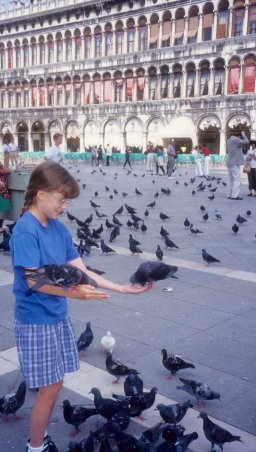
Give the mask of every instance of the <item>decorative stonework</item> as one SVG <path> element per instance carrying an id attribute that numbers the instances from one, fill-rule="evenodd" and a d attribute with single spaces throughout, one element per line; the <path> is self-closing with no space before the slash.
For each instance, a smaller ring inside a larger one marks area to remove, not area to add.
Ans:
<path id="1" fill-rule="evenodd" d="M 199 129 L 204 131 L 210 128 L 220 129 L 220 123 L 217 117 L 213 115 L 208 115 L 201 120 L 199 124 Z"/>
<path id="2" fill-rule="evenodd" d="M 243 113 L 241 114 L 237 114 L 231 118 L 228 122 L 228 127 L 232 129 L 233 129 L 238 126 L 241 125 L 248 127 L 252 126 L 251 125 L 249 118 L 244 114 Z"/>

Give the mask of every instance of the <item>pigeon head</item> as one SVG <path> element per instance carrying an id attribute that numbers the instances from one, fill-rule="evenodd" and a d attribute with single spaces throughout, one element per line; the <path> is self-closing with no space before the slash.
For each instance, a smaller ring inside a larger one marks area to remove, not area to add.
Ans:
<path id="1" fill-rule="evenodd" d="M 198 418 L 207 419 L 208 417 L 207 413 L 203 411 L 201 411 L 197 417 Z"/>
<path id="2" fill-rule="evenodd" d="M 167 350 L 166 349 L 162 349 L 161 352 L 164 360 L 165 358 L 166 360 L 167 354 Z"/>
<path id="3" fill-rule="evenodd" d="M 70 403 L 69 400 L 65 399 L 63 402 L 63 407 L 70 407 Z"/>
<path id="4" fill-rule="evenodd" d="M 157 404 L 156 408 L 153 410 L 157 411 L 155 410 L 161 411 L 161 409 L 165 408 L 166 405 L 165 405 L 161 403 L 159 404 Z"/>
<path id="5" fill-rule="evenodd" d="M 215 399 L 216 399 L 220 400 L 220 396 L 221 397 L 219 393 L 218 392 L 212 391 L 212 397 L 210 398 Z"/>

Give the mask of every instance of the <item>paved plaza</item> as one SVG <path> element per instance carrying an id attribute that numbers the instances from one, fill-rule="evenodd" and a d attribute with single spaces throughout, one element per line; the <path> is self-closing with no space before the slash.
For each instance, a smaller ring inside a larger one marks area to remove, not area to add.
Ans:
<path id="1" fill-rule="evenodd" d="M 156 207 L 150 210 L 145 222 L 148 229 L 146 233 L 131 231 L 126 226 L 129 216 L 126 210 L 118 217 L 123 224 L 120 235 L 111 246 L 116 250 L 116 254 L 104 256 L 99 249 L 92 248 L 91 255 L 85 258 L 85 263 L 106 272 L 106 278 L 125 284 L 143 260 L 156 260 L 155 251 L 158 243 L 164 251 L 164 262 L 179 266 L 177 278 L 155 283 L 151 291 L 139 296 L 112 294 L 108 301 L 87 301 L 69 300 L 69 311 L 77 337 L 85 328 L 86 321 L 90 321 L 94 335 L 94 341 L 88 350 L 81 354 L 81 369 L 76 373 L 67 375 L 64 386 L 53 412 L 49 431 L 60 452 L 66 452 L 69 441 L 70 426 L 65 423 L 62 413 L 62 402 L 66 397 L 74 404 L 93 405 L 89 391 L 94 386 L 99 387 L 105 397 L 114 393 L 123 393 L 123 385 L 112 385 L 112 378 L 106 371 L 100 339 L 109 329 L 116 339 L 113 355 L 122 361 L 140 371 L 146 388 L 158 387 L 157 402 L 188 401 L 188 395 L 177 388 L 180 377 L 202 381 L 221 394 L 221 400 L 206 402 L 206 411 L 215 421 L 242 438 L 243 443 L 230 443 L 223 448 L 227 452 L 256 452 L 256 328 L 256 304 L 255 299 L 256 277 L 256 240 L 255 235 L 256 199 L 247 197 L 247 179 L 242 175 L 241 201 L 228 200 L 225 187 L 221 181 L 227 182 L 226 167 L 211 168 L 211 175 L 222 178 L 219 184 L 216 180 L 205 183 L 217 188 L 214 201 L 207 198 L 212 194 L 207 186 L 203 192 L 196 191 L 197 186 L 203 179 L 197 178 L 194 184 L 189 181 L 194 175 L 194 167 L 179 167 L 173 179 L 152 175 L 145 171 L 144 165 L 135 166 L 131 175 L 120 166 L 102 167 L 103 173 L 97 168 L 93 175 L 91 167 L 83 163 L 79 166 L 67 165 L 76 178 L 80 179 L 81 193 L 79 199 L 72 201 L 68 211 L 84 221 L 93 211 L 89 202 L 90 198 L 100 205 L 99 212 L 107 214 L 110 221 L 114 212 L 125 203 L 136 208 L 139 216 L 144 218 L 145 206 L 156 198 Z M 0 396 L 16 389 L 22 377 L 17 360 L 13 330 L 13 306 L 11 257 L 0 252 L 0 301 L 1 305 L 0 326 Z M 26 402 L 19 412 L 24 418 L 18 422 L 11 417 L 9 423 L 0 422 L 0 452 L 23 452 L 28 437 L 30 412 L 35 395 L 34 391 L 27 391 Z M 197 430 L 200 438 L 190 446 L 193 452 L 210 452 L 210 443 L 205 439 L 195 400 L 191 398 L 194 408 L 189 410 L 183 422 L 187 433 Z M 179 355 L 195 365 L 195 369 L 182 370 L 171 381 L 166 379 L 169 374 L 162 364 L 161 348 Z M 154 410 L 155 406 L 145 414 L 146 422 L 133 420 L 127 430 L 135 434 L 160 421 L 159 412 Z M 82 432 L 76 437 L 80 442 L 88 433 L 103 424 L 103 419 L 99 415 L 81 426 Z M 161 225 L 165 227 L 179 248 L 171 251 L 166 249 L 159 233 Z M 140 242 L 143 254 L 132 256 L 128 244 L 129 232 Z M 222 262 L 207 267 L 201 257 L 202 247 Z M 93 228 L 104 226 L 102 237 L 108 244 L 109 234 L 105 226 L 105 219 L 99 220 L 94 213 Z M 235 236 L 231 229 L 238 214 L 246 217 L 247 222 L 239 227 L 239 232 Z M 185 229 L 183 224 L 186 217 L 203 233 L 195 236 Z M 68 221 L 65 214 L 61 220 L 67 225 L 76 241 L 77 225 Z M 201 204 L 205 206 L 209 216 L 208 221 L 204 223 L 200 209 Z M 161 211 L 170 216 L 169 220 L 163 221 L 158 217 Z M 223 219 L 219 221 L 215 219 L 215 208 L 221 212 Z M 171 189 L 170 197 L 161 192 L 161 187 Z M 172 292 L 162 291 L 165 286 L 174 288 Z M 141 192 L 142 196 L 135 195 L 135 187 Z M 97 189 L 99 195 L 96 199 L 94 194 Z M 245 214 L 249 209 L 252 215 Z M 115 188 L 119 194 L 112 193 Z M 197 194 L 192 195 L 193 188 Z"/>

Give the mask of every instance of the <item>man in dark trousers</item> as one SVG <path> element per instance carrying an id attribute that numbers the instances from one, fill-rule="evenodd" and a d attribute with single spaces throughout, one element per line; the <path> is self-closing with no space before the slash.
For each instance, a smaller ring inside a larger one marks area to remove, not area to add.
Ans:
<path id="1" fill-rule="evenodd" d="M 173 174 L 175 163 L 176 149 L 175 151 L 174 143 L 175 143 L 173 139 L 171 139 L 167 147 L 167 157 L 168 155 L 167 170 L 168 178 L 172 179 L 173 178 Z"/>
<path id="2" fill-rule="evenodd" d="M 227 153 L 228 155 L 226 164 L 228 169 L 228 198 L 235 200 L 243 200 L 239 195 L 240 191 L 240 166 L 244 164 L 244 160 L 243 147 L 249 143 L 249 142 L 244 131 L 240 132 L 235 132 L 228 138 L 227 143 Z"/>

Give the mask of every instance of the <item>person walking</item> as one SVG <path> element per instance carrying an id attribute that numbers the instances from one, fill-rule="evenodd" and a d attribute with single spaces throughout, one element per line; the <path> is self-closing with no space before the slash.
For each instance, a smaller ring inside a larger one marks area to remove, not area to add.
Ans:
<path id="1" fill-rule="evenodd" d="M 5 168 L 9 168 L 10 152 L 9 147 L 7 141 L 8 140 L 4 140 L 3 148 L 4 160 L 4 164 L 3 164 Z"/>
<path id="2" fill-rule="evenodd" d="M 9 144 L 9 152 L 10 162 L 12 166 L 17 166 L 18 164 L 18 147 L 14 141 L 14 139 L 12 138 Z"/>
<path id="3" fill-rule="evenodd" d="M 95 146 L 93 146 L 91 150 L 91 163 L 93 167 L 95 163 L 95 166 L 97 162 L 96 158 L 97 160 L 97 147 Z"/>
<path id="4" fill-rule="evenodd" d="M 240 188 L 240 166 L 244 164 L 244 160 L 243 147 L 249 143 L 249 141 L 244 131 L 240 133 L 235 132 L 227 139 L 227 154 L 228 154 L 226 163 L 228 171 L 228 189 L 227 194 L 229 199 L 240 200 L 244 199 L 239 196 Z"/>
<path id="5" fill-rule="evenodd" d="M 204 156 L 203 167 L 203 175 L 206 177 L 210 176 L 209 175 L 209 171 L 210 155 L 210 151 L 208 147 L 207 147 L 205 143 L 202 146 L 202 151 L 201 151 Z"/>
<path id="6" fill-rule="evenodd" d="M 157 149 L 156 170 L 156 173 L 158 176 L 159 172 L 159 167 L 161 170 L 163 175 L 165 174 L 164 165 L 164 153 L 163 148 L 162 146 L 158 146 Z"/>
<path id="7" fill-rule="evenodd" d="M 44 160 L 48 160 L 53 161 L 57 163 L 61 163 L 62 159 L 62 153 L 61 155 L 60 145 L 61 145 L 63 140 L 63 136 L 62 134 L 57 132 L 53 136 L 54 145 L 51 146 L 48 151 L 46 151 L 44 158 Z"/>
<path id="8" fill-rule="evenodd" d="M 112 149 L 110 145 L 108 144 L 106 148 L 106 166 L 110 166 L 110 159 L 112 155 Z"/>
<path id="9" fill-rule="evenodd" d="M 256 196 L 256 142 L 251 142 L 251 145 L 247 153 L 246 160 L 250 162 L 251 168 L 251 170 L 248 174 L 249 191 L 248 196 Z"/>
<path id="10" fill-rule="evenodd" d="M 202 158 L 200 146 L 196 145 L 192 151 L 192 155 L 194 156 L 195 160 L 195 176 L 198 177 L 203 177 L 203 172 L 202 168 L 201 159 Z"/>
<path id="11" fill-rule="evenodd" d="M 123 285 L 112 282 L 87 269 L 73 244 L 73 240 L 70 233 L 66 227 L 58 218 L 67 207 L 69 200 L 77 198 L 79 194 L 79 185 L 67 170 L 56 162 L 48 161 L 37 166 L 31 175 L 25 196 L 24 213 L 16 223 L 10 243 L 14 274 L 14 283 L 13 290 L 15 297 L 15 335 L 19 360 L 27 388 L 39 388 L 31 413 L 30 430 L 30 438 L 26 447 L 26 452 L 50 452 L 58 450 L 46 431 L 55 402 L 62 386 L 65 373 L 74 372 L 79 368 L 79 359 L 76 341 L 72 325 L 68 316 L 67 297 L 82 300 L 104 300 L 110 297 L 104 290 L 110 290 L 122 294 L 132 294 L 137 295 L 146 291 L 151 285 L 142 286 L 128 284 Z M 94 286 L 82 284 L 68 290 L 59 286 L 54 286 L 46 284 L 40 287 L 35 287 L 33 291 L 27 294 L 28 289 L 35 285 L 33 281 L 26 278 L 26 269 L 36 269 L 43 266 L 53 264 L 68 264 L 84 272 L 94 280 L 97 287 L 102 288 L 96 290 Z"/>
<path id="12" fill-rule="evenodd" d="M 146 155 L 146 171 L 154 172 L 153 171 L 153 164 L 154 152 L 154 148 L 153 143 L 149 141 L 147 146 Z"/>
<path id="13" fill-rule="evenodd" d="M 100 145 L 97 149 L 97 166 L 102 166 L 103 162 L 103 151 L 101 146 Z"/>
<path id="14" fill-rule="evenodd" d="M 126 148 L 125 155 L 125 161 L 123 167 L 124 169 L 127 163 L 128 163 L 128 164 L 130 168 L 131 169 L 132 169 L 130 161 L 131 150 L 128 148 Z"/>
<path id="15" fill-rule="evenodd" d="M 167 170 L 168 178 L 171 179 L 173 178 L 173 174 L 175 165 L 175 161 L 176 151 L 174 146 L 175 142 L 173 139 L 171 139 L 167 147 L 167 154 L 168 158 L 167 165 Z"/>

